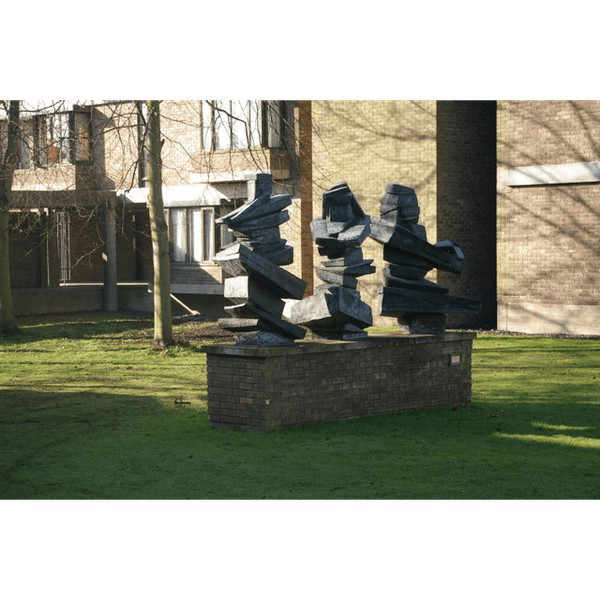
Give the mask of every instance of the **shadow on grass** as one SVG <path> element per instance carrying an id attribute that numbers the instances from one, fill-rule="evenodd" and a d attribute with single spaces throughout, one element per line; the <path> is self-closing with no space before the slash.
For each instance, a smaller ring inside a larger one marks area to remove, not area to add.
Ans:
<path id="1" fill-rule="evenodd" d="M 63 391 L 45 392 L 6 388 L 1 391 L 0 412 L 0 500 L 122 499 L 131 495 L 120 491 L 129 477 L 129 466 L 150 481 L 160 466 L 160 456 L 171 443 L 175 452 L 182 440 L 197 437 L 199 429 L 206 428 L 207 417 L 204 403 L 175 400 L 169 403 L 159 402 L 149 396 L 127 394 L 95 393 L 87 390 L 73 393 Z M 147 487 L 152 498 L 152 486 Z"/>
<path id="2" fill-rule="evenodd" d="M 147 339 L 144 333 L 144 329 L 152 329 L 154 323 L 147 318 L 130 315 L 111 313 L 78 313 L 78 314 L 31 317 L 23 317 L 16 320 L 19 331 L 16 335 L 8 336 L 0 336 L 0 341 L 4 340 L 9 343 L 14 344 L 25 343 L 42 339 L 83 339 L 130 333 L 136 333 L 140 338 Z"/>
<path id="3" fill-rule="evenodd" d="M 373 499 L 600 498 L 599 430 L 588 421 L 595 407 L 584 407 L 579 418 L 557 422 L 554 404 L 478 403 L 456 410 L 442 408 L 258 433 L 210 429 L 204 404 L 197 402 L 178 407 L 135 396 L 49 393 L 24 395 L 8 401 L 16 405 L 7 411 L 3 400 L 1 437 L 4 450 L 1 462 L 0 486 L 2 498 L 73 499 Z"/>

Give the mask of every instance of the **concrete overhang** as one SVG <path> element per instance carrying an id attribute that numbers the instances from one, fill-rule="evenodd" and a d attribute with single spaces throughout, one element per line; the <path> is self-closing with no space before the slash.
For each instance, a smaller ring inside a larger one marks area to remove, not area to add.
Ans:
<path id="1" fill-rule="evenodd" d="M 162 189 L 163 203 L 165 207 L 208 206 L 218 206 L 229 199 L 228 196 L 223 193 L 210 184 L 197 184 L 191 185 L 169 186 L 163 185 Z M 122 203 L 147 204 L 149 191 L 149 188 L 135 188 L 128 190 L 120 190 L 116 192 L 118 201 Z"/>

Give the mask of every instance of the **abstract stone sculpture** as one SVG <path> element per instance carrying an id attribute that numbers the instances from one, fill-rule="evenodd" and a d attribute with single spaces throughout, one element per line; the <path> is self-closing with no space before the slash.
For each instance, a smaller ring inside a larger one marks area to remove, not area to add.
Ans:
<path id="1" fill-rule="evenodd" d="M 370 219 L 363 211 L 351 190 L 345 182 L 339 182 L 323 194 L 323 207 L 322 218 L 316 218 L 311 223 L 311 233 L 320 255 L 326 257 L 321 261 L 322 267 L 316 269 L 316 274 L 324 283 L 315 289 L 315 294 L 293 305 L 291 309 L 291 322 L 310 328 L 315 336 L 327 339 L 352 340 L 368 337 L 364 329 L 372 324 L 372 312 L 370 306 L 362 301 L 357 290 L 357 278 L 363 275 L 376 272 L 371 260 L 364 260 L 360 245 L 369 236 L 370 226 Z"/>
<path id="2" fill-rule="evenodd" d="M 305 336 L 306 330 L 284 320 L 282 316 L 285 303 L 284 299 L 301 299 L 308 284 L 281 267 L 293 262 L 293 250 L 280 235 L 279 226 L 290 218 L 286 209 L 292 202 L 290 195 L 271 196 L 272 185 L 271 174 L 258 174 L 255 179 L 249 182 L 249 200 L 238 209 L 217 220 L 217 224 L 225 224 L 233 233 L 237 240 L 217 254 L 214 259 L 230 277 L 224 279 L 224 296 L 237 304 L 224 308 L 231 317 L 219 319 L 219 326 L 235 333 L 236 344 L 257 347 L 290 345 Z"/>
<path id="3" fill-rule="evenodd" d="M 387 264 L 383 272 L 383 285 L 379 293 L 379 311 L 382 316 L 397 317 L 402 332 L 414 334 L 441 334 L 445 332 L 446 314 L 459 313 L 474 314 L 481 308 L 481 302 L 447 295 L 449 289 L 423 279 L 432 268 L 461 273 L 464 268 L 464 255 L 458 244 L 446 240 L 433 245 L 427 242 L 425 227 L 417 223 L 420 212 L 415 189 L 393 183 L 386 186 L 386 192 L 380 200 L 380 218 L 372 218 L 370 237 L 383 245 L 383 257 Z"/>

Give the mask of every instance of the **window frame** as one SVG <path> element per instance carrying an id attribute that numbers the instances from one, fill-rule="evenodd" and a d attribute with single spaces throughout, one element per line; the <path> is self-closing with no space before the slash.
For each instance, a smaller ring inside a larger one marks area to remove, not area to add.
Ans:
<path id="1" fill-rule="evenodd" d="M 176 265 L 198 265 L 210 263 L 214 263 L 214 256 L 218 251 L 216 218 L 214 206 L 172 206 L 165 209 L 165 217 L 168 228 L 169 246 L 171 262 Z M 195 229 L 193 225 L 194 215 L 200 215 L 199 219 L 200 229 Z M 200 249 L 200 259 L 194 258 L 195 249 Z M 206 236 L 207 226 L 207 217 L 210 224 L 209 231 L 209 236 Z M 196 235 L 196 231 L 200 231 L 200 241 Z M 181 221 L 177 216 L 182 215 Z"/>
<path id="2" fill-rule="evenodd" d="M 33 125 L 31 129 L 31 135 L 33 139 L 33 161 L 36 167 L 47 168 L 66 164 L 77 165 L 91 165 L 93 153 L 93 143 L 91 109 L 75 108 L 69 111 L 35 115 L 32 117 Z M 51 156 L 54 148 L 55 155 Z"/>
<path id="3" fill-rule="evenodd" d="M 289 101 L 266 101 L 246 100 L 242 101 L 224 100 L 201 100 L 200 128 L 201 146 L 204 152 L 223 152 L 249 150 L 255 148 L 279 148 L 285 146 L 289 133 L 286 124 L 290 116 Z"/>

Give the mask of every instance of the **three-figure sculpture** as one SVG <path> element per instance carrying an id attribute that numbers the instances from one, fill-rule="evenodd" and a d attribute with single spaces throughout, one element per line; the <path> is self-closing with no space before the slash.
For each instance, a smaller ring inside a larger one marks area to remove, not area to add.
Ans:
<path id="1" fill-rule="evenodd" d="M 219 319 L 219 326 L 235 333 L 236 344 L 254 346 L 277 346 L 293 344 L 295 339 L 301 339 L 305 336 L 306 330 L 287 321 L 282 317 L 286 299 L 301 299 L 308 284 L 282 267 L 293 262 L 293 250 L 280 235 L 279 226 L 289 220 L 289 214 L 286 208 L 293 202 L 289 194 L 271 196 L 272 187 L 271 174 L 258 174 L 253 186 L 248 187 L 255 192 L 240 208 L 217 220 L 217 224 L 225 224 L 234 234 L 236 241 L 219 252 L 214 259 L 230 277 L 224 278 L 224 296 L 237 304 L 224 308 L 231 317 Z"/>
<path id="2" fill-rule="evenodd" d="M 367 216 L 346 182 L 337 183 L 323 193 L 322 216 L 312 220 L 310 225 L 312 237 L 322 259 L 316 273 L 323 283 L 316 288 L 313 295 L 303 298 L 307 284 L 282 267 L 293 262 L 293 250 L 280 235 L 279 226 L 290 219 L 286 208 L 293 202 L 288 194 L 271 196 L 272 183 L 270 174 L 257 174 L 248 202 L 216 222 L 231 229 L 237 240 L 214 257 L 228 276 L 224 281 L 224 296 L 237 304 L 225 308 L 231 317 L 218 320 L 222 328 L 235 332 L 236 344 L 252 346 L 272 346 L 289 345 L 304 337 L 308 328 L 315 338 L 338 340 L 359 340 L 368 336 L 365 329 L 373 324 L 372 308 L 361 299 L 357 278 L 375 272 L 373 260 L 364 258 L 361 246 L 368 236 L 383 245 L 383 285 L 379 291 L 379 315 L 397 318 L 401 332 L 408 334 L 444 334 L 447 313 L 477 313 L 482 304 L 478 301 L 448 295 L 448 289 L 424 278 L 434 268 L 460 274 L 464 268 L 464 255 L 459 245 L 447 239 L 432 245 L 428 242 L 425 227 L 418 223 L 420 210 L 414 188 L 394 183 L 389 184 L 381 198 L 378 218 Z M 287 299 L 292 301 L 289 321 L 282 316 Z"/>
<path id="3" fill-rule="evenodd" d="M 320 255 L 326 257 L 321 261 L 322 267 L 316 269 L 316 274 L 324 283 L 316 288 L 314 294 L 293 305 L 291 312 L 292 322 L 311 329 L 314 336 L 329 339 L 352 340 L 359 339 L 368 336 L 364 329 L 373 324 L 371 307 L 360 299 L 360 293 L 357 289 L 357 278 L 363 275 L 375 272 L 375 268 L 372 264 L 373 260 L 364 260 L 361 245 L 370 233 L 370 218 L 365 214 L 346 182 L 339 182 L 323 194 L 322 218 L 313 219 L 311 226 L 312 236 Z"/>

